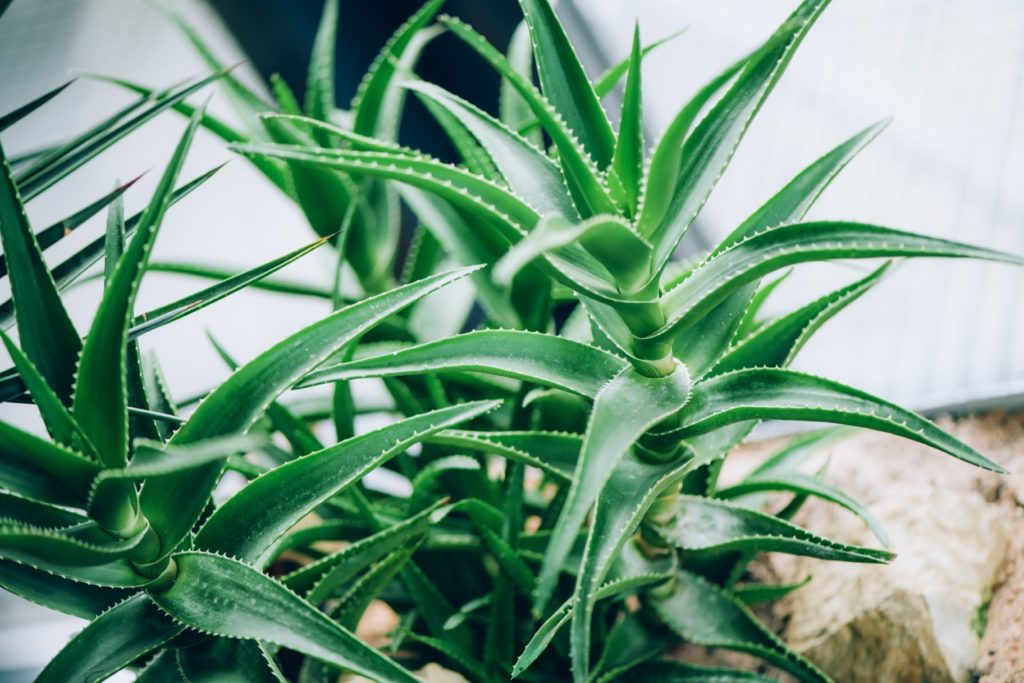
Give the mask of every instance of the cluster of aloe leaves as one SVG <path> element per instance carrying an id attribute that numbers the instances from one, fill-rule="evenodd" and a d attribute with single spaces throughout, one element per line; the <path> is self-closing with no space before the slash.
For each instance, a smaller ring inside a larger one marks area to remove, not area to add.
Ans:
<path id="1" fill-rule="evenodd" d="M 588 79 L 548 0 L 520 0 L 525 18 L 504 54 L 459 19 L 437 16 L 444 0 L 429 0 L 383 47 L 347 111 L 335 106 L 334 67 L 338 2 L 328 0 L 313 51 L 304 103 L 274 77 L 271 103 L 234 76 L 180 19 L 176 19 L 214 72 L 164 91 L 108 77 L 139 100 L 78 137 L 1 165 L 0 232 L 12 298 L 0 305 L 4 330 L 16 324 L 20 345 L 2 335 L 14 367 L 0 375 L 0 400 L 35 404 L 49 439 L 0 421 L 0 586 L 44 606 L 91 620 L 39 675 L 42 681 L 98 680 L 129 667 L 144 681 L 324 681 L 350 671 L 378 681 L 410 681 L 421 664 L 436 661 L 474 681 L 769 680 L 760 673 L 692 665 L 667 657 L 679 641 L 749 653 L 803 681 L 829 680 L 814 664 L 787 648 L 747 607 L 800 587 L 756 583 L 746 569 L 765 550 L 847 562 L 887 562 L 890 551 L 831 542 L 788 521 L 810 496 L 830 501 L 862 517 L 884 546 L 886 536 L 866 509 L 801 464 L 835 429 L 800 436 L 738 483 L 719 486 L 721 463 L 761 419 L 792 419 L 874 429 L 920 442 L 981 468 L 1000 467 L 919 416 L 856 389 L 786 368 L 817 328 L 880 281 L 888 264 L 783 316 L 765 318 L 761 307 L 791 266 L 813 261 L 934 256 L 1021 263 L 1007 254 L 874 225 L 802 219 L 822 190 L 883 127 L 872 125 L 816 160 L 702 258 L 685 264 L 672 258 L 750 124 L 827 0 L 805 0 L 767 41 L 692 96 L 648 155 L 642 122 L 640 63 L 649 51 L 635 34 L 631 55 L 596 81 Z M 179 169 L 200 126 L 224 139 L 301 207 L 319 240 L 240 274 L 194 264 L 149 262 L 150 253 L 167 209 L 214 174 L 178 184 Z M 140 353 L 139 338 L 247 287 L 322 299 L 329 313 L 241 366 L 217 346 L 233 373 L 199 399 L 173 398 L 154 357 Z M 170 108 L 188 117 L 186 130 L 143 213 L 124 218 L 122 185 L 54 226 L 33 231 L 24 206 L 154 116 Z M 414 74 L 428 42 L 447 30 L 502 76 L 498 118 Z M 398 145 L 399 120 L 409 90 L 428 108 L 461 157 L 452 165 Z M 145 272 L 173 272 L 216 281 L 193 295 L 138 316 L 133 306 Z M 86 336 L 73 327 L 60 294 L 101 261 L 105 289 Z M 274 278 L 275 271 L 320 247 L 334 250 L 337 264 L 320 288 Z M 106 208 L 107 232 L 59 265 L 49 267 L 42 252 Z M 353 632 L 375 600 L 398 614 L 385 650 L 374 649 Z M 227 88 L 243 125 L 237 128 L 187 101 L 214 80 Z M 59 88 L 0 118 L 0 132 L 58 95 Z M 624 79 L 624 95 L 617 132 L 601 101 Z M 400 248 L 400 202 L 418 218 L 410 249 Z M 351 389 L 353 380 L 382 381 L 388 401 Z M 401 495 L 366 478 L 383 470 L 406 484 Z M 385 416 L 378 429 L 356 432 L 357 415 Z M 227 469 L 245 478 L 241 487 L 217 490 Z M 766 512 L 771 493 L 789 496 L 785 507 Z M 301 390 L 329 384 L 329 394 Z"/>

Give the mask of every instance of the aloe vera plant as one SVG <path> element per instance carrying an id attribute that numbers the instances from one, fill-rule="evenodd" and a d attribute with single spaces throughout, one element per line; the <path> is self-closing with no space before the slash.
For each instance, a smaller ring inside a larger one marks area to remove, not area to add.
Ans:
<path id="1" fill-rule="evenodd" d="M 525 18 L 505 55 L 459 19 L 443 16 L 432 26 L 442 2 L 430 0 L 384 45 L 348 112 L 336 108 L 332 77 L 338 5 L 328 0 L 315 44 L 304 105 L 277 78 L 273 106 L 237 80 L 184 24 L 214 74 L 164 92 L 119 80 L 141 96 L 138 104 L 13 172 L 3 163 L 0 229 L 12 292 L 5 325 L 17 323 L 20 346 L 3 337 L 15 366 L 0 378 L 1 398 L 35 403 L 49 439 L 1 422 L 0 586 L 43 605 L 92 620 L 41 673 L 41 680 L 97 680 L 129 667 L 143 680 L 327 680 L 348 671 L 381 681 L 406 681 L 420 664 L 436 660 L 475 681 L 766 680 L 761 674 L 692 665 L 666 657 L 679 641 L 749 653 L 803 681 L 829 680 L 755 618 L 749 608 L 800 587 L 751 582 L 745 568 L 766 550 L 848 562 L 887 563 L 891 551 L 836 543 L 790 522 L 808 496 L 828 500 L 861 517 L 885 546 L 885 533 L 863 505 L 800 465 L 835 429 L 800 436 L 738 483 L 719 486 L 721 463 L 761 419 L 793 419 L 873 429 L 917 441 L 978 467 L 999 471 L 999 466 L 914 413 L 853 388 L 787 367 L 818 327 L 876 285 L 888 264 L 781 317 L 765 318 L 760 307 L 790 267 L 811 261 L 916 257 L 976 258 L 1020 264 L 1012 255 L 880 226 L 803 218 L 836 175 L 884 126 L 872 125 L 816 160 L 697 262 L 679 263 L 672 258 L 749 126 L 827 1 L 805 0 L 763 45 L 716 77 L 684 106 L 648 154 L 643 133 L 640 66 L 647 52 L 636 31 L 630 56 L 595 82 L 586 75 L 548 0 L 520 0 Z M 302 208 L 319 241 L 241 274 L 190 264 L 151 264 L 149 254 L 167 209 L 202 180 L 176 187 L 181 162 L 199 125 L 219 135 Z M 157 367 L 137 349 L 140 336 L 248 286 L 326 298 L 331 312 L 241 366 L 214 341 L 233 374 L 198 401 L 171 397 Z M 190 122 L 145 212 L 125 221 L 116 190 L 68 219 L 76 225 L 109 205 L 108 234 L 64 264 L 49 270 L 41 254 L 59 234 L 29 227 L 23 205 L 159 111 L 174 108 Z M 502 76 L 498 118 L 413 74 L 420 52 L 441 29 L 461 39 Z M 460 164 L 444 163 L 396 143 L 398 119 L 408 90 L 421 100 L 462 155 Z M 140 317 L 132 311 L 139 279 L 157 269 L 217 279 L 211 287 Z M 69 322 L 59 291 L 101 258 L 107 286 L 85 338 Z M 331 245 L 339 260 L 322 287 L 300 287 L 268 277 L 310 250 Z M 185 99 L 215 79 L 227 87 L 247 125 L 236 130 Z M 373 601 L 386 603 L 398 616 L 381 651 L 353 633 Z M 400 198 L 421 222 L 408 255 L 396 247 Z M 616 131 L 601 98 L 624 78 L 624 99 Z M 58 94 L 54 91 L 0 119 L 0 130 Z M 383 383 L 385 400 L 351 388 L 368 378 Z M 792 496 L 780 511 L 764 510 L 767 491 Z M 351 268 L 360 292 L 342 297 L 341 274 Z M 227 469 L 246 482 L 234 491 L 217 488 Z M 355 429 L 357 415 L 385 416 L 371 431 Z M 332 387 L 330 396 L 304 390 L 318 384 Z M 402 481 L 402 492 L 376 478 Z"/>

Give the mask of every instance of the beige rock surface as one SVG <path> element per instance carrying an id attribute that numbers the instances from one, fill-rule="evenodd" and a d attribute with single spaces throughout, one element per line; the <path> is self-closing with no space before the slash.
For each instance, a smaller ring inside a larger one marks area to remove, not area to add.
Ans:
<path id="1" fill-rule="evenodd" d="M 984 683 L 1024 683 L 1024 414 L 995 413 L 980 417 L 941 421 L 943 426 L 1012 472 L 1003 476 L 978 470 L 921 446 L 883 435 L 864 433 L 824 449 L 821 458 L 830 458 L 829 478 L 868 505 L 890 532 L 898 558 L 891 567 L 837 565 L 772 555 L 756 569 L 765 580 L 792 580 L 809 571 L 815 578 L 812 584 L 775 606 L 771 616 L 775 626 L 828 670 L 846 661 L 873 657 L 874 676 L 839 680 L 899 681 L 976 679 Z M 816 532 L 862 542 L 868 539 L 862 525 L 846 511 L 812 500 L 795 521 Z M 977 603 L 976 586 L 987 581 L 992 576 L 993 589 L 987 613 L 987 627 L 976 651 L 969 630 L 971 605 Z M 737 477 L 778 444 L 752 444 L 731 458 L 725 477 Z M 817 617 L 844 603 L 861 605 L 861 621 L 844 628 L 836 623 L 826 629 Z M 943 662 L 935 653 L 944 649 L 950 653 L 944 677 L 924 662 Z M 827 654 L 820 647 L 824 633 L 832 630 L 836 654 Z M 813 592 L 828 598 L 823 606 L 814 605 Z M 989 541 L 1006 538 L 1004 550 Z M 870 635 L 887 632 L 885 639 Z M 840 654 L 845 638 L 847 654 Z"/>

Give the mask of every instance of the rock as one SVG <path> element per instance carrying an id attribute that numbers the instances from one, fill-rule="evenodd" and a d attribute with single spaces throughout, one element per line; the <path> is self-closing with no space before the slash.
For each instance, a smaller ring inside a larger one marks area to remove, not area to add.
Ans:
<path id="1" fill-rule="evenodd" d="M 841 683 L 923 681 L 934 683 L 966 683 L 979 658 L 979 612 L 988 601 L 997 572 L 1005 556 L 1011 535 L 999 507 L 987 504 L 980 495 L 967 491 L 950 491 L 924 484 L 912 486 L 887 486 L 870 506 L 891 536 L 897 559 L 887 566 L 819 562 L 802 558 L 783 570 L 783 574 L 813 575 L 813 580 L 786 600 L 785 609 L 791 615 L 784 635 L 788 642 Z M 871 546 L 873 539 L 859 521 L 849 515 L 816 517 L 812 529 L 828 537 Z"/>

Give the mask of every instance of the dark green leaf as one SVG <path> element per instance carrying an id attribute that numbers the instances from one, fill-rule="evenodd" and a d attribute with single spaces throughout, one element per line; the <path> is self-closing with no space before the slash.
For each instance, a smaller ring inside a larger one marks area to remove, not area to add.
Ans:
<path id="1" fill-rule="evenodd" d="M 626 362 L 611 354 L 589 346 L 554 336 L 522 331 L 484 330 L 465 334 L 377 356 L 326 367 L 307 376 L 299 385 L 301 387 L 362 377 L 374 377 L 468 370 L 516 378 L 558 388 L 588 397 L 594 397 L 608 381 L 626 367 Z"/>
<path id="2" fill-rule="evenodd" d="M 247 431 L 276 397 L 333 354 L 391 315 L 421 298 L 470 273 L 471 268 L 430 277 L 395 289 L 340 310 L 292 335 L 241 368 L 203 401 L 187 422 L 174 436 L 171 443 L 180 444 Z M 222 470 L 219 463 L 185 473 L 162 478 L 144 487 L 141 497 L 142 508 L 161 541 L 163 554 L 170 554 L 201 514 Z"/>
<path id="3" fill-rule="evenodd" d="M 808 661 L 791 650 L 764 626 L 760 624 L 743 604 L 723 590 L 694 574 L 680 570 L 675 577 L 675 591 L 651 600 L 656 612 L 666 625 L 686 641 L 699 645 L 739 651 L 758 657 L 804 681 L 827 683 L 829 678 Z"/>
<path id="4" fill-rule="evenodd" d="M 35 681 L 42 683 L 65 683 L 69 681 L 97 681 L 106 679 L 179 634 L 184 629 L 166 617 L 145 594 L 139 593 L 125 600 L 100 615 L 70 641 L 47 666 Z"/>
<path id="5" fill-rule="evenodd" d="M 0 147 L 0 236 L 8 269 L 14 312 L 18 321 L 21 345 L 27 356 L 34 363 L 49 385 L 62 401 L 70 403 L 76 363 L 81 346 L 81 342 L 59 296 L 55 282 L 49 272 L 27 218 L 19 191 L 14 181 L 2 147 Z"/>
<path id="6" fill-rule="evenodd" d="M 74 82 L 74 78 L 49 91 L 12 111 L 0 116 L 0 131 L 4 130 L 16 123 L 42 106 L 62 92 L 66 88 Z M 5 2 L 0 10 L 1 15 L 6 7 Z"/>
<path id="7" fill-rule="evenodd" d="M 197 547 L 225 553 L 263 567 L 268 559 L 267 551 L 278 538 L 315 508 L 427 435 L 471 419 L 497 407 L 497 402 L 475 402 L 439 410 L 413 417 L 291 461 L 252 481 L 217 510 L 204 525 L 196 538 Z"/>
<path id="8" fill-rule="evenodd" d="M 229 558 L 201 552 L 187 552 L 175 554 L 176 575 L 173 583 L 165 591 L 151 594 L 153 601 L 176 620 L 204 632 L 224 637 L 260 640 L 289 648 L 377 681 L 412 683 L 418 680 L 404 669 L 364 643 L 276 581 L 245 564 Z"/>

